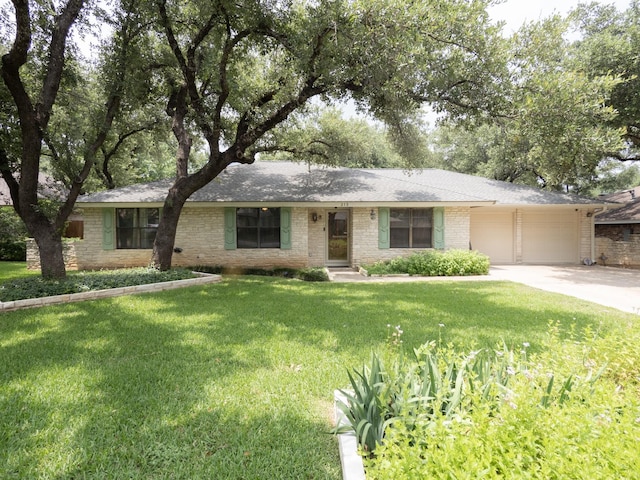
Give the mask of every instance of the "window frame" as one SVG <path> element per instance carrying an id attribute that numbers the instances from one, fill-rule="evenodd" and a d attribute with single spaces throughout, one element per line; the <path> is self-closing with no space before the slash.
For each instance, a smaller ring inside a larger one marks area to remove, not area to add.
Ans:
<path id="1" fill-rule="evenodd" d="M 115 248 L 119 250 L 148 250 L 153 248 L 153 244 L 156 236 L 162 210 L 158 207 L 127 207 L 125 208 L 115 208 L 115 241 L 116 239 Z M 133 211 L 132 226 L 121 225 L 121 221 L 124 217 L 121 215 L 121 211 Z M 149 223 L 149 219 L 155 217 L 158 223 Z M 128 238 L 123 233 L 130 232 Z M 150 216 L 150 211 L 156 211 Z M 144 224 L 140 224 L 142 219 Z"/>
<path id="2" fill-rule="evenodd" d="M 389 248 L 398 248 L 423 249 L 434 248 L 434 207 L 428 207 L 426 208 L 389 208 Z M 408 218 L 399 225 L 394 226 L 394 219 L 400 218 L 399 211 L 409 212 Z M 417 234 L 428 231 L 428 242 L 421 243 Z M 419 219 L 427 219 L 428 226 L 424 227 L 419 225 Z M 417 215 L 418 212 L 425 212 L 429 215 Z M 404 234 L 398 235 L 399 231 Z M 400 241 L 405 238 L 407 241 Z"/>
<path id="3" fill-rule="evenodd" d="M 235 217 L 236 249 L 282 249 L 282 209 L 279 207 L 238 207 L 235 211 Z M 252 226 L 251 221 L 241 221 L 244 220 L 255 218 L 255 222 Z"/>

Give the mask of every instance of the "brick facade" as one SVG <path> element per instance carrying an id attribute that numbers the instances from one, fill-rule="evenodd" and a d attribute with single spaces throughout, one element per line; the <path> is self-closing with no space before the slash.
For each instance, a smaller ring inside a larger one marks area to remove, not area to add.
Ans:
<path id="1" fill-rule="evenodd" d="M 627 267 L 636 267 L 640 266 L 640 224 L 603 224 L 595 226 L 595 260 L 602 264 Z M 603 263 L 602 259 L 603 255 L 605 259 Z"/>
<path id="2" fill-rule="evenodd" d="M 173 266 L 211 265 L 229 268 L 250 267 L 268 268 L 275 267 L 299 268 L 309 266 L 323 266 L 327 264 L 327 220 L 332 209 L 328 208 L 300 207 L 291 208 L 291 222 L 292 242 L 291 249 L 245 249 L 227 250 L 224 246 L 224 208 L 187 205 L 184 209 L 179 222 L 175 245 L 181 252 L 173 254 Z M 103 248 L 103 210 L 95 208 L 84 208 L 84 238 L 67 244 L 66 260 L 70 268 L 89 269 L 143 266 L 150 264 L 151 249 L 114 249 L 108 250 Z M 356 266 L 413 254 L 416 250 L 403 248 L 378 248 L 378 209 L 369 207 L 345 207 L 349 212 L 349 265 Z M 580 259 L 590 258 L 604 253 L 612 259 L 610 263 L 639 264 L 640 235 L 632 235 L 633 241 L 604 243 L 606 239 L 598 238 L 595 246 L 592 241 L 593 219 L 584 210 L 579 217 Z M 471 211 L 470 207 L 444 207 L 444 249 L 468 249 L 470 243 Z M 515 262 L 522 263 L 522 209 L 515 209 L 514 216 Z M 35 242 L 29 242 L 27 255 L 29 268 L 39 268 Z"/>

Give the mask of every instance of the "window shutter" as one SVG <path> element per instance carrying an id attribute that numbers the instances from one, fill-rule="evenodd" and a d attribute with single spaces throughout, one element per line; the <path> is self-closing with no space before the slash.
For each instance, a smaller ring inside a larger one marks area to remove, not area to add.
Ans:
<path id="1" fill-rule="evenodd" d="M 107 209 L 102 209 L 102 222 L 103 226 L 102 233 L 102 242 L 103 250 L 115 250 L 115 210 L 111 208 Z"/>
<path id="2" fill-rule="evenodd" d="M 444 230 L 445 232 L 444 217 L 444 207 L 435 207 L 433 210 L 433 218 L 434 226 L 433 245 L 435 249 L 443 250 L 445 247 Z"/>
<path id="3" fill-rule="evenodd" d="M 390 208 L 386 207 L 379 207 L 378 210 L 378 247 L 381 249 L 386 249 L 390 248 Z"/>
<path id="4" fill-rule="evenodd" d="M 291 216 L 291 207 L 281 207 L 280 210 L 280 248 L 284 250 L 288 250 L 292 248 L 292 230 L 291 225 L 292 221 Z"/>
<path id="5" fill-rule="evenodd" d="M 237 247 L 236 215 L 236 208 L 224 208 L 224 246 L 225 250 L 235 250 Z"/>

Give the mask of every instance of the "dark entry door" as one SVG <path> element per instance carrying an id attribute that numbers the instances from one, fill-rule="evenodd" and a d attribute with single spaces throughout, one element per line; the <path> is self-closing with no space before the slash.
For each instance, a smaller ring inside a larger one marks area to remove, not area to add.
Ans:
<path id="1" fill-rule="evenodd" d="M 349 210 L 337 210 L 328 213 L 328 241 L 327 264 L 336 266 L 349 264 Z"/>

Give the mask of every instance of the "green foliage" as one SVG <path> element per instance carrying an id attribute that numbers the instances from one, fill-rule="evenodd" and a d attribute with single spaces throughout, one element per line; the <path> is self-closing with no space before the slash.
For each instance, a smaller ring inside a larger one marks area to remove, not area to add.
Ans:
<path id="1" fill-rule="evenodd" d="M 640 88 L 640 63 L 636 52 L 640 49 L 640 5 L 636 2 L 631 2 L 625 11 L 617 11 L 614 5 L 604 5 L 586 4 L 578 6 L 572 14 L 574 24 L 582 34 L 582 38 L 573 45 L 573 55 L 577 64 L 591 77 L 611 74 L 619 76 L 621 81 L 615 85 L 606 103 L 617 110 L 618 116 L 609 120 L 612 126 L 623 129 L 622 134 L 629 148 L 619 152 L 615 157 L 624 160 L 640 160 L 640 102 L 637 93 Z"/>
<path id="2" fill-rule="evenodd" d="M 350 429 L 354 431 L 358 442 L 364 452 L 373 453 L 378 445 L 382 442 L 386 428 L 393 419 L 389 414 L 388 407 L 391 400 L 389 387 L 385 380 L 386 373 L 378 356 L 373 354 L 370 367 L 363 367 L 362 372 L 354 371 L 355 377 L 347 371 L 352 390 L 350 391 L 340 390 L 347 402 L 339 402 L 338 406 L 343 412 L 350 425 Z M 343 433 L 345 428 L 337 428 L 334 433 Z"/>
<path id="3" fill-rule="evenodd" d="M 526 341 L 519 349 L 510 349 L 504 344 L 497 348 L 458 353 L 450 347 L 436 347 L 436 342 L 427 343 L 414 350 L 415 358 L 408 360 L 401 353 L 385 364 L 374 354 L 370 366 L 349 375 L 351 391 L 345 393 L 345 401 L 339 405 L 350 425 L 336 432 L 354 430 L 366 459 L 367 479 L 414 479 L 447 477 L 480 478 L 613 478 L 624 472 L 632 471 L 639 458 L 635 444 L 640 438 L 640 379 L 637 368 L 640 357 L 640 349 L 623 349 L 613 368 L 605 361 L 604 348 L 611 354 L 621 343 L 631 346 L 638 340 L 638 329 L 623 327 L 624 335 L 631 335 L 628 343 L 617 332 L 603 337 L 586 328 L 581 341 L 576 338 L 560 339 L 558 323 L 551 322 L 548 328 L 547 348 L 541 353 L 529 355 Z"/>
<path id="4" fill-rule="evenodd" d="M 515 352 L 508 349 L 503 345 L 500 349 L 475 351 L 468 354 L 458 354 L 450 349 L 436 349 L 436 342 L 430 342 L 414 350 L 415 360 L 407 361 L 401 357 L 394 360 L 390 368 L 385 368 L 379 357 L 373 354 L 371 367 L 364 367 L 362 372 L 355 371 L 355 377 L 348 372 L 352 391 L 342 391 L 347 401 L 339 404 L 362 449 L 370 456 L 379 445 L 383 445 L 386 433 L 399 420 L 407 429 L 412 425 L 457 419 L 467 416 L 476 409 L 486 412 L 498 411 L 503 404 L 513 405 L 512 399 L 514 395 L 511 384 L 518 375 L 525 379 L 531 389 L 527 396 L 537 398 L 538 404 L 544 408 L 554 405 L 562 405 L 567 401 L 576 379 L 570 375 L 559 388 L 554 388 L 554 375 L 547 372 L 538 378 L 531 372 L 532 365 Z M 419 434 L 412 439 L 414 443 L 422 443 Z M 589 386 L 594 382 L 590 377 Z"/>
<path id="5" fill-rule="evenodd" d="M 512 81 L 504 87 L 510 100 L 501 113 L 482 124 L 450 124 L 441 128 L 434 137 L 435 163 L 438 167 L 500 180 L 521 183 L 553 190 L 568 190 L 587 193 L 598 180 L 600 164 L 604 158 L 622 150 L 624 146 L 617 121 L 618 109 L 609 100 L 624 80 L 615 70 L 584 72 L 588 68 L 565 38 L 569 23 L 557 16 L 542 21 L 525 25 L 509 39 L 508 60 L 513 72 Z M 607 51 L 598 45 L 599 53 Z"/>
<path id="6" fill-rule="evenodd" d="M 292 118 L 273 133 L 272 142 L 282 145 L 277 152 L 264 154 L 260 158 L 279 160 L 283 159 L 327 165 L 360 168 L 399 168 L 407 164 L 394 149 L 385 130 L 362 119 L 344 119 L 336 109 L 326 110 Z M 429 153 L 425 145 L 422 151 L 422 160 Z"/>
<path id="7" fill-rule="evenodd" d="M 369 275 L 376 274 L 382 275 L 389 274 L 405 274 L 425 276 L 452 276 L 485 275 L 489 273 L 489 258 L 485 255 L 475 251 L 453 249 L 445 251 L 431 250 L 415 253 L 407 257 L 399 257 L 391 260 L 379 262 L 371 265 L 362 265 Z"/>
<path id="8" fill-rule="evenodd" d="M 0 261 L 26 261 L 26 241 L 19 241 L 17 242 L 0 242 Z"/>
<path id="9" fill-rule="evenodd" d="M 290 278 L 294 278 L 306 281 L 329 281 L 328 275 L 325 269 L 320 267 L 312 267 L 300 269 L 288 268 L 274 268 L 270 269 L 260 268 L 230 268 L 226 269 L 220 266 L 195 266 L 188 269 L 199 272 L 218 274 L 224 273 L 275 277 Z"/>
<path id="10" fill-rule="evenodd" d="M 295 277 L 305 281 L 316 282 L 320 282 L 329 281 L 329 278 L 326 269 L 322 268 L 313 268 L 305 268 L 298 270 Z"/>
<path id="11" fill-rule="evenodd" d="M 475 401 L 473 408 L 466 408 L 453 417 L 442 414 L 397 419 L 386 432 L 385 441 L 377 448 L 375 457 L 366 460 L 367 478 L 375 479 L 466 478 L 626 478 L 638 462 L 637 443 L 640 438 L 640 401 L 638 395 L 638 377 L 618 383 L 609 375 L 607 365 L 602 365 L 590 354 L 592 343 L 606 343 L 613 349 L 622 339 L 617 335 L 584 342 L 554 340 L 549 346 L 554 348 L 529 359 L 514 352 L 502 351 L 503 357 L 521 358 L 507 368 L 508 383 L 498 383 L 498 395 L 487 401 L 481 400 L 469 390 Z M 637 351 L 634 357 L 625 357 L 626 366 L 619 366 L 616 370 L 629 371 L 640 359 Z M 554 371 L 564 376 L 560 386 L 554 385 Z M 466 378 L 470 386 L 474 378 Z"/>
<path id="12" fill-rule="evenodd" d="M 184 279 L 194 277 L 190 270 L 182 269 L 175 269 L 164 272 L 151 268 L 128 269 L 105 271 L 83 271 L 70 273 L 65 280 L 50 280 L 39 277 L 35 277 L 12 280 L 0 285 L 0 301 L 4 302 L 30 298 L 38 298 L 42 297 L 129 286 Z"/>
<path id="13" fill-rule="evenodd" d="M 25 239 L 27 235 L 26 229 L 23 223 L 13 209 L 9 207 L 5 208 L 0 208 L 0 261 L 24 261 L 26 258 L 26 243 Z"/>
<path id="14" fill-rule="evenodd" d="M 0 243 L 22 241 L 27 235 L 26 227 L 23 222 L 11 207 L 2 207 L 0 210 Z"/>

